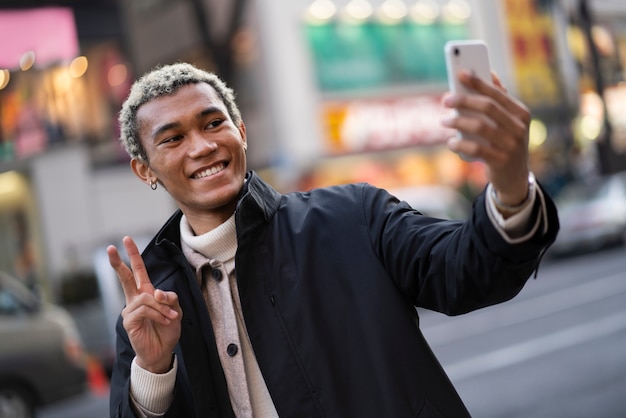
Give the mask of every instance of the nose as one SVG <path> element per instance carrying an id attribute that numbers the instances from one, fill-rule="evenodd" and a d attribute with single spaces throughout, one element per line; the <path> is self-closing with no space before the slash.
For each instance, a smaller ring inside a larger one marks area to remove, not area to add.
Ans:
<path id="1" fill-rule="evenodd" d="M 195 158 L 207 155 L 217 150 L 217 143 L 206 136 L 198 132 L 191 133 L 189 138 L 190 146 L 189 155 L 193 158 Z"/>

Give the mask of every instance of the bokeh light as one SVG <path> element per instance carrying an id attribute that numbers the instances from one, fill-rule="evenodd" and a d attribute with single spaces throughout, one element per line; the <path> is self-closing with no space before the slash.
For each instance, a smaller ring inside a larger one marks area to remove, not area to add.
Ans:
<path id="1" fill-rule="evenodd" d="M 88 66 L 88 59 L 84 56 L 80 56 L 71 61 L 69 68 L 69 72 L 72 78 L 78 78 L 84 75 L 87 70 Z"/>
<path id="2" fill-rule="evenodd" d="M 405 4 L 402 0 L 385 0 L 381 5 L 379 9 L 379 17 L 383 22 L 394 23 L 398 22 L 405 18 L 408 14 L 408 10 Z"/>
<path id="3" fill-rule="evenodd" d="M 331 19 L 335 14 L 337 9 L 334 3 L 330 0 L 316 0 L 308 7 L 306 15 L 307 20 L 311 23 L 323 23 Z"/>
<path id="4" fill-rule="evenodd" d="M 116 64 L 111 67 L 108 72 L 107 77 L 108 82 L 111 87 L 115 87 L 123 84 L 126 80 L 128 75 L 128 71 L 126 65 L 122 64 Z"/>
<path id="5" fill-rule="evenodd" d="M 452 23 L 459 23 L 463 22 L 469 18 L 471 14 L 471 9 L 469 4 L 464 0 L 450 0 L 445 4 L 443 8 L 442 15 L 445 21 Z"/>
<path id="6" fill-rule="evenodd" d="M 546 141 L 547 137 L 547 129 L 545 124 L 541 120 L 537 119 L 532 119 L 529 129 L 529 146 L 531 150 L 535 149 L 539 147 Z"/>
<path id="7" fill-rule="evenodd" d="M 373 8 L 371 4 L 366 0 L 352 0 L 345 6 L 343 16 L 346 20 L 359 22 L 367 20 L 373 13 Z"/>
<path id="8" fill-rule="evenodd" d="M 26 51 L 20 58 L 19 64 L 20 68 L 22 71 L 26 71 L 32 68 L 34 64 L 36 59 L 35 52 L 31 50 L 32 51 Z"/>
<path id="9" fill-rule="evenodd" d="M 418 0 L 412 8 L 410 12 L 411 18 L 415 21 L 419 23 L 425 24 L 429 24 L 433 22 L 438 18 L 440 14 L 440 10 L 438 4 L 433 0 Z"/>
<path id="10" fill-rule="evenodd" d="M 0 90 L 4 89 L 8 84 L 10 80 L 10 72 L 6 69 L 0 69 Z"/>
<path id="11" fill-rule="evenodd" d="M 602 130 L 602 121 L 590 115 L 587 115 L 580 118 L 578 125 L 579 131 L 583 138 L 589 140 L 596 140 L 599 136 Z"/>

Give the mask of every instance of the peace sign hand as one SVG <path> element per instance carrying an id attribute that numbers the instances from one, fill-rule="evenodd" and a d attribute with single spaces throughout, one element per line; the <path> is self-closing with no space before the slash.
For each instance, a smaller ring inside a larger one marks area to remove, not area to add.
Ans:
<path id="1" fill-rule="evenodd" d="M 176 293 L 154 288 L 148 276 L 144 262 L 134 241 L 129 237 L 124 237 L 123 243 L 130 261 L 131 269 L 123 262 L 116 247 L 112 245 L 107 248 L 110 264 L 115 271 L 119 279 L 126 298 L 126 306 L 122 311 L 123 325 L 128 335 L 131 345 L 135 352 L 137 365 L 153 373 L 164 373 L 171 369 L 172 353 L 180 337 L 182 313 Z"/>

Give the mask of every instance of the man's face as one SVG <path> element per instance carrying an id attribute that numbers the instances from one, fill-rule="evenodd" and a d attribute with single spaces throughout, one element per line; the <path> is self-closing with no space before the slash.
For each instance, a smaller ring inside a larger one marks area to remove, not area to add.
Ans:
<path id="1" fill-rule="evenodd" d="M 237 196 L 243 184 L 246 171 L 246 159 L 245 155 L 246 137 L 244 125 L 236 126 L 230 118 L 225 105 L 211 86 L 205 83 L 197 83 L 184 86 L 171 95 L 165 95 L 146 103 L 139 108 L 137 114 L 140 139 L 148 157 L 149 164 L 135 162 L 132 167 L 136 174 L 145 181 L 158 180 L 172 196 L 194 227 L 192 219 L 210 219 L 221 223 L 233 213 Z"/>

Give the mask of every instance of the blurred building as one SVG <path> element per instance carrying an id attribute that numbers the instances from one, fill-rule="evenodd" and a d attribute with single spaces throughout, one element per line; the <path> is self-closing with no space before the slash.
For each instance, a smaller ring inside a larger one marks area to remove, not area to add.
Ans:
<path id="1" fill-rule="evenodd" d="M 0 5 L 0 269 L 9 271 L 56 299 L 60 297 L 61 285 L 65 278 L 88 275 L 91 268 L 94 248 L 119 238 L 123 227 L 130 234 L 149 233 L 174 207 L 165 193 L 147 193 L 128 171 L 128 162 L 118 143 L 116 115 L 134 76 L 132 67 L 126 59 L 124 29 L 116 1 L 2 1 Z"/>
<path id="2" fill-rule="evenodd" d="M 249 165 L 282 191 L 353 181 L 366 181 L 391 189 L 412 184 L 445 184 L 473 197 L 485 184 L 481 163 L 466 163 L 445 149 L 445 140 L 453 133 L 438 124 L 445 111 L 439 103 L 447 85 L 442 49 L 446 39 L 483 38 L 489 43 L 491 64 L 509 90 L 531 108 L 534 119 L 531 131 L 532 167 L 540 179 L 556 191 L 567 179 L 601 170 L 596 139 L 602 139 L 603 119 L 611 122 L 611 164 L 618 166 L 623 148 L 622 84 L 626 41 L 626 8 L 620 1 L 535 0 L 296 0 L 281 2 L 262 0 L 159 0 L 71 2 L 0 0 L 0 13 L 59 8 L 73 13 L 77 52 L 42 64 L 27 46 L 19 60 L 0 73 L 0 269 L 26 271 L 36 281 L 47 281 L 55 293 L 68 272 L 92 268 L 94 250 L 125 235 L 150 236 L 175 208 L 164 190 L 153 192 L 134 178 L 117 141 L 116 115 L 133 79 L 156 65 L 185 60 L 219 73 L 237 92 L 249 135 Z M 593 13 L 593 50 L 586 41 L 580 4 L 585 3 Z M 602 71 L 603 89 L 597 92 L 597 67 Z M 12 39 L 0 29 L 0 46 Z M 599 53 L 599 65 L 593 65 L 594 51 Z M 22 30 L 33 30 L 28 21 Z"/>
<path id="3" fill-rule="evenodd" d="M 578 77 L 579 97 L 579 105 L 573 123 L 574 138 L 570 152 L 574 174 L 582 177 L 590 175 L 591 165 L 595 174 L 608 174 L 626 170 L 626 119 L 624 111 L 626 104 L 626 5 L 616 0 L 601 1 L 587 0 L 567 0 L 562 3 L 569 19 L 567 36 L 568 46 L 575 63 Z"/>

